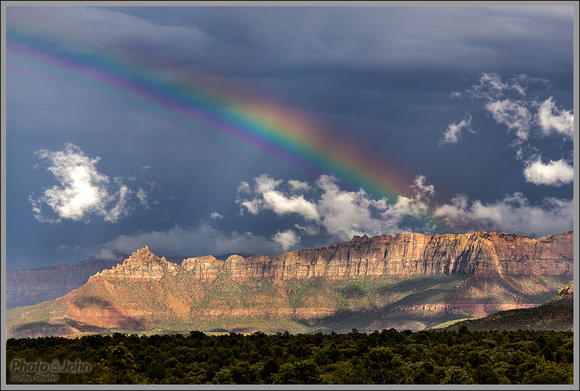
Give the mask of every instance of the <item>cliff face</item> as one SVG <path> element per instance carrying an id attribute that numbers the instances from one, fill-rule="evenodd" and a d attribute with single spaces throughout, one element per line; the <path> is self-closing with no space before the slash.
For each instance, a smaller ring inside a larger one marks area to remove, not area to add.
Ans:
<path id="1" fill-rule="evenodd" d="M 78 288 L 87 282 L 90 277 L 100 271 L 111 268 L 122 262 L 127 257 L 123 254 L 116 254 L 110 259 L 102 259 L 90 258 L 84 261 L 68 265 L 61 265 L 37 269 L 25 270 L 6 270 L 6 303 L 7 309 L 39 303 L 43 301 L 50 300 L 63 296 L 72 290 Z"/>
<path id="2" fill-rule="evenodd" d="M 144 281 L 161 279 L 166 273 L 175 275 L 179 266 L 166 260 L 165 257 L 160 258 L 151 253 L 146 245 L 146 247 L 135 252 L 121 264 L 109 269 L 95 274 L 104 277 L 112 277 L 129 280 Z"/>
<path id="3" fill-rule="evenodd" d="M 487 315 L 502 310 L 538 306 L 556 294 L 573 277 L 573 232 L 534 239 L 501 233 L 477 233 L 462 235 L 426 235 L 405 233 L 394 236 L 355 237 L 351 240 L 316 249 L 291 252 L 272 257 L 254 255 L 246 257 L 232 255 L 223 260 L 210 256 L 184 259 L 181 265 L 156 256 L 146 247 L 135 252 L 121 264 L 94 274 L 86 284 L 56 300 L 31 307 L 13 309 L 7 313 L 7 336 L 36 336 L 54 332 L 70 334 L 117 328 L 133 330 L 211 330 L 215 329 L 307 332 L 317 330 L 348 332 L 354 327 L 368 331 L 385 328 L 420 330 L 448 320 Z"/>
<path id="4" fill-rule="evenodd" d="M 372 277 L 386 276 L 399 277 L 418 275 L 494 274 L 499 275 L 573 275 L 573 232 L 568 232 L 536 239 L 502 233 L 477 232 L 472 234 L 450 235 L 427 235 L 412 233 L 402 233 L 395 236 L 354 237 L 351 241 L 336 243 L 327 247 L 290 252 L 273 257 L 254 255 L 244 258 L 238 255 L 232 255 L 223 262 L 211 256 L 190 258 L 183 261 L 181 268 L 190 273 L 190 278 L 203 282 L 212 282 L 221 272 L 234 281 L 302 279 L 316 277 L 325 277 L 335 280 L 348 279 L 361 276 Z M 148 249 L 141 249 L 123 264 L 98 274 L 105 278 L 160 279 L 165 270 L 175 276 L 180 267 L 149 253 Z"/>

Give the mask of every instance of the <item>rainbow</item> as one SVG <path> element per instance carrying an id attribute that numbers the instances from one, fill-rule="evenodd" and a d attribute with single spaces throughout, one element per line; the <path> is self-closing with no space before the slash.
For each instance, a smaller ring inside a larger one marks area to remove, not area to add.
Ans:
<path id="1" fill-rule="evenodd" d="M 236 140 L 266 152 L 277 159 L 284 159 L 311 171 L 333 175 L 380 198 L 395 200 L 401 195 L 411 197 L 411 180 L 397 167 L 382 157 L 371 156 L 346 141 L 338 138 L 302 113 L 253 94 L 186 77 L 169 76 L 137 61 L 95 52 L 65 40 L 33 33 L 8 25 L 6 36 L 7 53 L 19 58 L 51 66 L 61 79 L 73 83 L 84 83 L 95 89 L 105 89 L 122 99 L 144 107 L 162 108 L 174 119 L 204 124 L 225 139 Z M 426 225 L 442 224 L 431 216 L 425 215 L 422 219 Z"/>

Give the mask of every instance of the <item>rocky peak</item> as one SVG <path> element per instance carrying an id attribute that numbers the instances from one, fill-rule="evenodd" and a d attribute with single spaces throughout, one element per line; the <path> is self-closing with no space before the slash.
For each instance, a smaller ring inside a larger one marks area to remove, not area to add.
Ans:
<path id="1" fill-rule="evenodd" d="M 149 250 L 148 246 L 146 246 L 136 251 L 124 261 L 124 264 L 139 265 L 144 265 L 156 263 L 163 263 L 167 262 L 164 258 L 160 258 L 155 255 Z"/>
<path id="2" fill-rule="evenodd" d="M 164 257 L 160 258 L 155 255 L 149 250 L 148 245 L 143 248 L 138 250 L 126 259 L 122 264 L 118 265 L 111 269 L 105 270 L 94 275 L 107 278 L 121 278 L 133 280 L 159 280 L 167 273 L 171 275 L 177 274 L 179 266 L 167 261 Z"/>

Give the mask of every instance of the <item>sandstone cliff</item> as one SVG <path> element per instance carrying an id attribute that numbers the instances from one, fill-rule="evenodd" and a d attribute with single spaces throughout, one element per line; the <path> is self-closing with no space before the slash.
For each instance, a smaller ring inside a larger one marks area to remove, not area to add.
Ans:
<path id="1" fill-rule="evenodd" d="M 573 277 L 573 232 L 534 239 L 502 233 L 478 233 L 462 235 L 427 235 L 404 233 L 393 236 L 356 237 L 351 240 L 316 249 L 291 252 L 272 257 L 231 255 L 224 260 L 211 256 L 189 258 L 178 264 L 156 256 L 146 247 L 135 252 L 121 264 L 94 274 L 85 285 L 56 300 L 29 307 L 13 309 L 7 313 L 7 336 L 37 336 L 49 333 L 76 334 L 101 330 L 212 330 L 217 329 L 274 332 L 288 330 L 292 332 L 332 331 L 347 332 L 354 328 L 365 331 L 389 328 L 420 330 L 449 320 L 485 316 L 498 311 L 538 306 L 558 293 Z"/>
<path id="2" fill-rule="evenodd" d="M 166 272 L 174 275 L 182 268 L 189 273 L 189 278 L 205 282 L 213 282 L 221 272 L 234 281 L 302 279 L 316 277 L 326 277 L 330 279 L 348 279 L 362 276 L 371 277 L 388 276 L 399 277 L 417 275 L 448 275 L 465 274 L 486 275 L 490 274 L 505 275 L 573 275 L 573 232 L 570 232 L 533 239 L 526 236 L 483 232 L 455 235 L 426 235 L 415 233 L 403 233 L 392 236 L 387 235 L 354 237 L 351 241 L 336 243 L 326 247 L 291 252 L 271 257 L 260 255 L 254 255 L 244 258 L 238 255 L 232 255 L 223 262 L 212 256 L 184 259 L 181 267 L 153 256 L 147 248 L 138 251 L 121 265 L 98 274 L 104 278 L 159 279 Z"/>

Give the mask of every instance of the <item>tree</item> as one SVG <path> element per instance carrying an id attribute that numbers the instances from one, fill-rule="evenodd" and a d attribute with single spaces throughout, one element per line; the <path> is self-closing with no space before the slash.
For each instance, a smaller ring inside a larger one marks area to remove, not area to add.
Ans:
<path id="1" fill-rule="evenodd" d="M 322 378 L 320 374 L 320 369 L 314 360 L 310 359 L 306 359 L 290 363 L 283 364 L 280 368 L 278 374 L 274 375 L 273 383 L 278 384 L 318 384 L 322 382 Z"/>
<path id="2" fill-rule="evenodd" d="M 271 380 L 271 376 L 279 371 L 280 366 L 279 365 L 277 361 L 272 358 L 269 358 L 264 365 L 264 366 L 261 372 L 261 377 L 264 381 L 268 381 Z"/>
<path id="3" fill-rule="evenodd" d="M 360 368 L 363 377 L 363 381 L 368 384 L 401 384 L 407 382 L 407 374 L 403 367 L 403 362 L 399 355 L 394 354 L 389 348 L 382 346 L 370 349 L 368 353 L 364 354 L 362 361 L 362 368 Z"/>
<path id="4" fill-rule="evenodd" d="M 258 375 L 256 370 L 250 366 L 250 364 L 246 361 L 240 361 L 231 368 L 230 373 L 232 379 L 235 384 L 250 384 L 257 383 L 258 379 Z"/>
<path id="5" fill-rule="evenodd" d="M 474 372 L 474 379 L 477 384 L 501 384 L 500 378 L 493 369 L 490 364 L 486 363 L 477 367 Z"/>
<path id="6" fill-rule="evenodd" d="M 136 372 L 135 373 L 136 367 L 132 354 L 122 340 L 115 345 L 109 346 L 108 351 L 108 359 L 105 364 L 107 376 L 106 379 L 106 383 L 127 384 L 136 383 L 138 379 Z"/>
<path id="7" fill-rule="evenodd" d="M 532 369 L 525 373 L 522 382 L 526 384 L 573 384 L 573 369 L 572 365 L 566 364 L 558 364 L 550 361 L 546 361 L 542 356 Z"/>
<path id="8" fill-rule="evenodd" d="M 474 380 L 466 371 L 459 367 L 456 366 L 452 366 L 447 369 L 445 376 L 441 382 L 441 384 L 475 384 Z"/>

